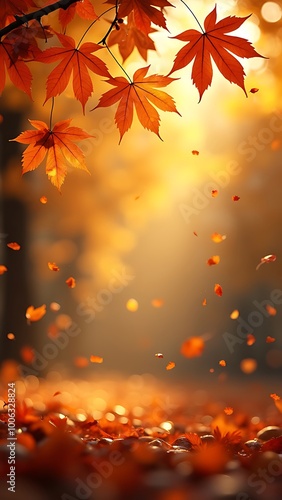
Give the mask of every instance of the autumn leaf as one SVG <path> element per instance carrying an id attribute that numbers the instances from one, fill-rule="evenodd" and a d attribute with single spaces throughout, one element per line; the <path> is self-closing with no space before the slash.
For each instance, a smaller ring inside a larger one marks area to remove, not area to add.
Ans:
<path id="1" fill-rule="evenodd" d="M 66 284 L 67 284 L 69 288 L 74 288 L 76 286 L 76 282 L 75 278 L 71 277 L 70 277 L 66 280 Z"/>
<path id="2" fill-rule="evenodd" d="M 211 192 L 212 197 L 214 198 L 218 196 L 218 190 L 217 189 L 213 189 Z"/>
<path id="3" fill-rule="evenodd" d="M 66 176 L 68 163 L 72 166 L 88 172 L 85 162 L 85 158 L 83 153 L 79 147 L 73 143 L 83 140 L 92 136 L 77 127 L 69 127 L 71 119 L 56 122 L 52 130 L 50 130 L 47 124 L 41 121 L 35 120 L 29 120 L 32 126 L 38 130 L 27 130 L 12 140 L 28 145 L 22 156 L 23 174 L 29 171 L 36 169 L 44 159 L 47 152 L 46 173 L 52 184 L 60 190 Z"/>
<path id="4" fill-rule="evenodd" d="M 48 268 L 52 271 L 56 272 L 60 270 L 58 266 L 57 267 L 56 263 L 52 262 L 54 263 L 48 262 Z"/>
<path id="5" fill-rule="evenodd" d="M 268 336 L 266 338 L 266 343 L 272 343 L 276 341 L 276 339 L 274 337 Z"/>
<path id="6" fill-rule="evenodd" d="M 157 358 L 162 359 L 164 357 L 162 353 L 156 353 L 155 356 Z"/>
<path id="7" fill-rule="evenodd" d="M 232 201 L 236 202 L 240 200 L 240 197 L 237 195 L 233 195 L 232 197 Z"/>
<path id="8" fill-rule="evenodd" d="M 59 95 L 65 90 L 72 74 L 73 76 L 73 89 L 76 99 L 80 101 L 84 112 L 86 103 L 93 91 L 93 84 L 88 70 L 101 76 L 110 77 L 106 64 L 92 53 L 103 48 L 100 45 L 90 42 L 83 43 L 79 48 L 76 45 L 75 41 L 72 37 L 62 34 L 56 33 L 57 36 L 63 47 L 56 47 L 48 48 L 36 57 L 36 61 L 47 63 L 51 63 L 60 60 L 60 63 L 52 70 L 47 79 L 46 92 L 46 97 L 45 102 L 52 97 Z"/>
<path id="9" fill-rule="evenodd" d="M 223 367 L 227 366 L 226 365 L 226 361 L 222 359 L 222 360 L 219 361 L 219 365 Z"/>
<path id="10" fill-rule="evenodd" d="M 81 1 L 78 1 L 70 6 L 66 9 L 59 9 L 59 20 L 64 31 L 67 26 L 72 20 L 76 14 L 82 19 L 89 20 L 93 20 L 97 19 L 97 15 L 92 4 L 89 0 L 85 0 Z M 50 3 L 54 3 L 54 0 L 50 0 Z"/>
<path id="11" fill-rule="evenodd" d="M 35 322 L 40 320 L 46 313 L 46 306 L 44 303 L 42 306 L 35 308 L 32 305 L 27 308 L 26 313 L 25 315 L 29 323 L 30 322 Z"/>
<path id="12" fill-rule="evenodd" d="M 48 201 L 47 197 L 45 196 L 40 197 L 40 200 L 39 200 L 42 204 L 46 204 Z"/>
<path id="13" fill-rule="evenodd" d="M 20 60 L 16 51 L 17 47 L 13 42 L 5 37 L 0 43 L 0 95 L 3 91 L 5 86 L 6 80 L 6 70 L 12 83 L 18 88 L 27 94 L 32 99 L 31 93 L 32 75 L 30 70 L 24 61 Z"/>
<path id="14" fill-rule="evenodd" d="M 156 50 L 154 42 L 149 36 L 149 34 L 154 32 L 157 30 L 150 28 L 148 34 L 138 29 L 134 21 L 133 13 L 130 13 L 128 17 L 127 23 L 123 23 L 119 25 L 119 29 L 112 30 L 109 36 L 107 43 L 109 47 L 118 44 L 119 51 L 123 59 L 123 63 L 131 54 L 136 47 L 142 58 L 147 62 L 147 56 L 148 50 Z"/>
<path id="15" fill-rule="evenodd" d="M 224 409 L 224 413 L 227 415 L 232 415 L 234 411 L 232 407 L 228 406 L 230 407 L 225 407 Z"/>
<path id="16" fill-rule="evenodd" d="M 30 60 L 34 60 L 37 55 L 41 52 L 38 46 L 37 38 L 46 40 L 49 38 L 53 37 L 53 32 L 49 25 L 42 25 L 35 20 L 30 22 L 15 29 L 11 32 L 5 37 L 5 42 L 9 42 L 11 44 L 15 61 L 20 58 L 21 59 Z"/>
<path id="17" fill-rule="evenodd" d="M 186 66 L 194 60 L 192 71 L 192 80 L 199 92 L 200 102 L 205 91 L 211 85 L 213 76 L 212 59 L 221 73 L 226 79 L 242 88 L 247 96 L 244 84 L 244 78 L 245 74 L 241 64 L 231 53 L 241 58 L 264 57 L 257 53 L 251 44 L 245 39 L 240 37 L 232 36 L 225 34 L 238 29 L 251 15 L 241 18 L 234 16 L 228 16 L 217 23 L 217 12 L 215 7 L 211 13 L 205 19 L 203 32 L 192 29 L 185 31 L 174 37 L 187 43 L 177 54 L 170 74 Z"/>
<path id="18" fill-rule="evenodd" d="M 2 27 L 11 22 L 15 21 L 15 15 L 21 15 L 28 12 L 29 7 L 36 7 L 35 3 L 31 0 L 1 0 L 0 19 L 0 26 Z"/>
<path id="19" fill-rule="evenodd" d="M 120 18 L 124 18 L 128 16 L 132 13 L 136 27 L 141 31 L 147 34 L 151 32 L 150 31 L 151 23 L 166 29 L 166 20 L 163 13 L 159 8 L 162 9 L 166 7 L 172 6 L 168 1 L 164 0 L 122 0 L 119 2 L 118 17 Z M 109 0 L 108 3 L 116 3 L 112 0 Z"/>
<path id="20" fill-rule="evenodd" d="M 253 88 L 249 91 L 252 93 L 256 93 L 260 90 L 257 88 Z"/>
<path id="21" fill-rule="evenodd" d="M 269 304 L 266 304 L 265 309 L 266 307 L 266 310 L 270 316 L 275 316 L 277 313 L 277 309 Z"/>
<path id="22" fill-rule="evenodd" d="M 156 89 L 155 87 L 164 87 L 171 83 L 174 79 L 164 76 L 154 74 L 146 77 L 150 65 L 146 67 L 138 69 L 134 74 L 132 82 L 123 77 L 109 78 L 107 82 L 115 87 L 102 95 L 98 104 L 94 109 L 101 107 L 107 107 L 119 102 L 115 117 L 115 121 L 120 132 L 120 143 L 125 132 L 129 130 L 132 124 L 133 118 L 133 108 L 135 108 L 139 121 L 144 128 L 153 132 L 160 138 L 159 129 L 160 118 L 155 106 L 164 111 L 176 112 L 180 114 L 176 109 L 174 101 L 171 96 L 164 92 Z"/>
<path id="23" fill-rule="evenodd" d="M 247 337 L 247 342 L 246 342 L 248 346 L 249 346 L 253 345 L 256 341 L 256 339 L 254 335 L 252 334 L 248 334 Z"/>
<path id="24" fill-rule="evenodd" d="M 3 273 L 7 272 L 8 269 L 7 268 L 5 265 L 0 265 L 0 275 L 5 274 Z"/>

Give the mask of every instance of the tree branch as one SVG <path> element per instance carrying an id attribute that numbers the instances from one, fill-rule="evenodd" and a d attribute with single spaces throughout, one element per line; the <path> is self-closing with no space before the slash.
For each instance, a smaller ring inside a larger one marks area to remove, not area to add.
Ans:
<path id="1" fill-rule="evenodd" d="M 15 21 L 6 26 L 0 30 L 0 38 L 5 35 L 17 28 L 27 23 L 32 20 L 36 20 L 40 21 L 41 17 L 61 8 L 65 10 L 71 5 L 75 3 L 80 0 L 59 0 L 52 4 L 42 8 L 36 11 L 20 16 L 15 15 Z"/>

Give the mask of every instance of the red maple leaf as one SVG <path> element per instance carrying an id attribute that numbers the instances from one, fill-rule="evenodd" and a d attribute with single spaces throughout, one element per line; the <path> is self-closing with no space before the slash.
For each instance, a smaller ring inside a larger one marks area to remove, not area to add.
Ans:
<path id="1" fill-rule="evenodd" d="M 40 54 L 36 38 L 44 39 L 45 40 L 53 36 L 50 26 L 42 26 L 35 20 L 27 24 L 23 25 L 9 33 L 5 38 L 5 42 L 9 42 L 13 48 L 13 56 L 15 60 L 20 59 L 27 59 L 31 60 L 35 59 L 36 55 Z"/>
<path id="2" fill-rule="evenodd" d="M 98 104 L 94 109 L 101 107 L 107 107 L 119 102 L 115 117 L 115 121 L 120 132 L 120 143 L 124 134 L 131 127 L 133 119 L 133 108 L 135 108 L 139 121 L 144 128 L 150 130 L 159 136 L 159 126 L 160 118 L 155 106 L 162 110 L 179 113 L 176 108 L 173 98 L 165 92 L 156 89 L 155 87 L 165 87 L 175 79 L 166 76 L 156 75 L 157 74 L 146 76 L 150 66 L 147 67 L 138 69 L 134 74 L 132 82 L 123 77 L 109 78 L 107 82 L 115 87 L 102 95 Z"/>
<path id="3" fill-rule="evenodd" d="M 0 27 L 4 27 L 5 25 L 10 23 L 15 20 L 15 15 L 21 15 L 27 13 L 30 7 L 36 7 L 35 3 L 31 0 L 1 0 L 0 17 Z"/>
<path id="4" fill-rule="evenodd" d="M 99 75 L 109 77 L 109 73 L 105 63 L 92 53 L 103 48 L 95 43 L 89 42 L 83 43 L 78 49 L 73 38 L 64 34 L 55 33 L 64 47 L 53 47 L 46 50 L 36 57 L 37 61 L 48 63 L 61 60 L 59 64 L 53 69 L 47 79 L 46 94 L 45 102 L 50 98 L 61 94 L 65 89 L 73 72 L 73 89 L 76 99 L 80 101 L 84 112 L 86 102 L 91 95 L 93 90 L 93 84 L 89 74 L 89 70 Z"/>
<path id="5" fill-rule="evenodd" d="M 93 20 L 97 18 L 97 14 L 96 14 L 93 6 L 90 0 L 82 0 L 84 1 L 79 1 L 71 5 L 66 10 L 62 9 L 59 10 L 59 20 L 64 30 L 69 23 L 70 23 L 75 15 L 76 14 L 81 18 L 87 20 Z M 54 0 L 51 0 L 52 4 Z"/>
<path id="6" fill-rule="evenodd" d="M 28 145 L 22 156 L 23 174 L 29 171 L 36 169 L 44 159 L 47 152 L 46 169 L 46 173 L 51 183 L 60 190 L 66 176 L 68 163 L 74 167 L 84 170 L 88 172 L 85 162 L 85 158 L 83 153 L 79 147 L 74 143 L 93 136 L 76 127 L 69 127 L 71 119 L 56 122 L 52 130 L 43 121 L 33 120 L 29 120 L 32 126 L 38 130 L 28 130 L 23 132 L 13 140 Z"/>
<path id="7" fill-rule="evenodd" d="M 12 83 L 18 88 L 23 91 L 31 97 L 31 91 L 32 75 L 30 70 L 24 61 L 20 60 L 16 51 L 17 48 L 13 42 L 5 37 L 0 44 L 0 95 L 5 87 L 6 78 L 5 67 Z"/>
<path id="8" fill-rule="evenodd" d="M 133 13 L 129 14 L 127 23 L 123 23 L 119 25 L 119 29 L 113 30 L 111 32 L 108 39 L 108 46 L 110 47 L 113 45 L 118 44 L 119 50 L 124 62 L 130 55 L 136 47 L 141 55 L 146 62 L 147 60 L 147 54 L 148 50 L 156 50 L 154 42 L 147 33 L 145 33 L 137 28 L 134 21 Z M 149 32 L 150 33 L 157 31 L 150 27 Z"/>
<path id="9" fill-rule="evenodd" d="M 131 13 L 133 13 L 134 21 L 137 28 L 144 33 L 149 34 L 150 32 L 151 23 L 155 24 L 161 27 L 166 29 L 166 20 L 163 12 L 158 8 L 162 9 L 169 6 L 172 7 L 172 5 L 166 0 L 122 0 L 119 4 L 118 15 L 119 18 L 123 18 L 127 17 Z M 109 0 L 108 3 L 115 4 L 115 1 Z"/>
<path id="10" fill-rule="evenodd" d="M 173 67 L 169 74 L 186 66 L 194 59 L 192 71 L 192 80 L 199 92 L 200 99 L 207 88 L 211 85 L 213 75 L 212 62 L 212 58 L 219 70 L 226 79 L 242 88 L 247 96 L 244 84 L 244 70 L 241 64 L 230 52 L 242 58 L 263 57 L 255 51 L 250 42 L 243 38 L 234 36 L 226 35 L 226 34 L 239 28 L 250 16 L 240 18 L 235 16 L 229 16 L 216 23 L 216 6 L 206 18 L 204 22 L 205 33 L 192 29 L 183 32 L 175 37 L 176 39 L 188 42 L 176 55 Z"/>

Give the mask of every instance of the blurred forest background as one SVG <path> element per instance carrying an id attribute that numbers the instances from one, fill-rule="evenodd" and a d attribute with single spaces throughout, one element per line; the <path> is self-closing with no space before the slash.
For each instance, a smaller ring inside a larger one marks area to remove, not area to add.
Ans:
<path id="1" fill-rule="evenodd" d="M 50 101 L 44 105 L 45 79 L 52 66 L 38 63 L 31 63 L 34 79 L 34 103 L 9 83 L 0 99 L 1 127 L 1 222 L 0 256 L 9 271 L 1 277 L 1 360 L 14 358 L 29 369 L 22 347 L 30 347 L 42 354 L 47 344 L 53 344 L 57 334 L 75 324 L 78 332 L 38 371 L 40 376 L 51 370 L 69 369 L 82 376 L 116 371 L 123 374 L 151 373 L 161 378 L 179 379 L 242 374 L 241 360 L 252 357 L 258 363 L 253 375 L 271 377 L 278 382 L 282 372 L 282 304 L 276 304 L 276 315 L 262 318 L 252 329 L 257 341 L 250 347 L 244 341 L 234 345 L 234 353 L 229 350 L 223 335 L 227 332 L 238 338 L 238 321 L 230 319 L 230 313 L 236 308 L 244 320 L 258 308 L 253 302 L 271 300 L 272 290 L 282 290 L 281 228 L 282 212 L 281 180 L 282 124 L 281 92 L 282 88 L 282 2 L 229 0 L 217 2 L 218 19 L 231 15 L 244 16 L 253 13 L 237 33 L 254 43 L 257 51 L 267 57 L 245 60 L 247 99 L 240 88 L 229 84 L 215 68 L 213 84 L 198 105 L 198 93 L 191 81 L 191 66 L 172 75 L 179 78 L 166 90 L 172 95 L 182 116 L 161 113 L 161 141 L 135 122 L 118 146 L 119 136 L 114 123 L 115 109 L 100 109 L 90 112 L 109 85 L 96 79 L 94 93 L 83 117 L 79 103 L 73 99 L 71 88 L 55 100 L 54 122 L 67 118 L 96 137 L 81 143 L 91 175 L 70 169 L 61 194 L 48 182 L 42 165 L 37 171 L 21 176 L 21 147 L 8 141 L 29 127 L 28 118 L 49 121 Z M 164 30 L 151 34 L 158 51 L 149 51 L 150 73 L 167 74 L 182 43 L 168 38 Z M 171 37 L 189 28 L 196 28 L 194 19 L 180 2 L 173 2 L 175 9 L 169 9 L 168 25 Z M 203 336 L 206 345 L 202 357 L 187 359 L 179 352 L 183 341 L 192 336 Z M 211 0 L 192 0 L 188 4 L 202 22 L 215 5 Z M 38 306 L 47 305 L 47 314 L 38 322 L 28 325 L 24 314 L 29 305 Z M 124 64 L 128 74 L 147 65 L 135 51 Z M 88 24 L 77 18 L 66 31 L 76 39 L 80 38 Z M 102 38 L 108 26 L 102 22 L 88 33 L 86 40 L 96 42 Z M 110 72 L 115 76 L 120 75 L 120 69 L 103 48 Z M 103 357 L 103 363 L 80 367 L 91 354 Z M 255 269 L 262 256 L 276 254 L 278 260 Z M 210 239 L 214 231 L 226 235 L 226 239 L 217 245 Z M 205 261 L 213 255 L 220 255 L 220 265 L 209 267 Z M 22 249 L 17 253 L 6 246 L 9 241 L 17 241 Z M 76 278 L 76 288 L 68 288 L 65 281 L 70 275 Z M 223 296 L 215 296 L 213 289 L 215 283 L 221 283 Z M 50 271 L 47 262 L 54 262 L 61 268 L 58 273 Z M 165 366 L 170 360 L 176 363 L 174 370 L 167 372 Z M 98 14 L 104 8 L 102 2 L 94 2 Z M 57 16 L 55 12 L 47 20 L 53 27 Z M 225 369 L 217 365 L 220 359 L 227 360 Z M 266 336 L 276 338 L 274 343 L 266 343 Z M 42 195 L 48 198 L 46 205 L 39 202 Z M 212 189 L 218 189 L 218 197 L 211 197 Z M 6 337 L 11 332 L 16 336 L 13 342 Z M 232 195 L 240 196 L 239 202 L 232 201 Z M 154 357 L 159 351 L 165 359 Z M 48 46 L 56 42 L 55 38 L 48 41 Z M 259 88 L 258 92 L 250 93 L 251 88 Z"/>

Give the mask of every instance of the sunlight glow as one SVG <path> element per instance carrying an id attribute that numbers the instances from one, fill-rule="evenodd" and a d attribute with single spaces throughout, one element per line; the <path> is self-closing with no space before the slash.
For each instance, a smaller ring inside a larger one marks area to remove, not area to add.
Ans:
<path id="1" fill-rule="evenodd" d="M 274 2 L 268 2 L 264 3 L 261 9 L 261 14 L 265 21 L 272 23 L 278 22 L 282 17 L 282 9 L 280 5 L 278 3 Z"/>

